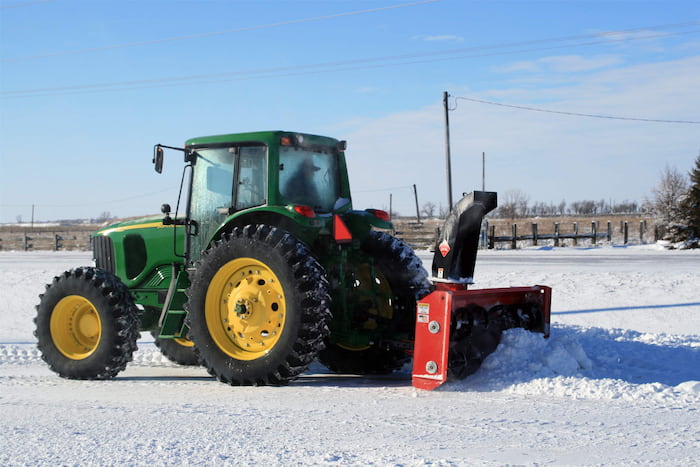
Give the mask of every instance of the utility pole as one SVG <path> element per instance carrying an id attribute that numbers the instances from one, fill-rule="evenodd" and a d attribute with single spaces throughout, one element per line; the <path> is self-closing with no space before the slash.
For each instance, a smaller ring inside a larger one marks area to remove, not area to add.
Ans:
<path id="1" fill-rule="evenodd" d="M 449 110 L 448 105 L 448 99 L 449 95 L 446 90 L 443 94 L 444 113 L 445 123 L 445 136 L 446 158 L 447 195 L 448 207 L 448 213 L 452 208 L 453 206 L 452 193 L 451 160 L 450 147 L 449 116 L 448 115 Z"/>
<path id="2" fill-rule="evenodd" d="M 417 222 L 420 226 L 421 223 L 419 205 L 416 184 L 413 184 L 413 187 L 415 199 L 416 209 Z"/>
<path id="3" fill-rule="evenodd" d="M 393 193 L 390 193 L 389 200 L 389 219 L 392 220 L 393 218 L 393 212 L 392 208 L 393 198 Z"/>

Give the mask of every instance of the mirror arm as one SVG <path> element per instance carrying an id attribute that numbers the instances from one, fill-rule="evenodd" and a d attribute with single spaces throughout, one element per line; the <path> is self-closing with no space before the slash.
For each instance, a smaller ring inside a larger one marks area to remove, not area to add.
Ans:
<path id="1" fill-rule="evenodd" d="M 184 159 L 185 163 L 189 163 L 193 161 L 195 152 L 193 150 L 186 148 L 176 147 L 159 144 L 156 144 L 154 147 L 153 162 L 157 173 L 162 173 L 164 153 L 163 152 L 163 148 L 175 150 L 180 151 L 184 153 Z"/>

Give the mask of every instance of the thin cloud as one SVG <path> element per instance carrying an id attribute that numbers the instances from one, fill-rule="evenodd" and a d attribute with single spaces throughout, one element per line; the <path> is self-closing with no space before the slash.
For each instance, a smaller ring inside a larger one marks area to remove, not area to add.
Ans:
<path id="1" fill-rule="evenodd" d="M 453 35 L 428 35 L 422 34 L 424 35 L 418 35 L 413 37 L 414 40 L 420 40 L 428 42 L 442 42 L 463 43 L 465 39 L 461 36 Z"/>
<path id="2" fill-rule="evenodd" d="M 505 66 L 494 68 L 494 71 L 502 73 L 524 72 L 533 73 L 555 72 L 556 73 L 572 73 L 589 72 L 603 69 L 615 65 L 620 65 L 623 61 L 620 57 L 613 55 L 599 55 L 588 58 L 578 55 L 565 55 L 561 56 L 555 56 L 545 57 L 535 60 L 515 62 Z"/>

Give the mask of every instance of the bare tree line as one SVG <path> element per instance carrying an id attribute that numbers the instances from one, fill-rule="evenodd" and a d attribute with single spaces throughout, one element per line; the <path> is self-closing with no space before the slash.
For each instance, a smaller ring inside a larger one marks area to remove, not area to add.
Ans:
<path id="1" fill-rule="evenodd" d="M 543 216 L 582 215 L 615 214 L 637 214 L 644 211 L 644 206 L 635 201 L 626 200 L 621 202 L 617 202 L 610 200 L 581 200 L 568 203 L 564 200 L 558 203 L 537 202 L 531 203 L 528 195 L 519 190 L 510 190 L 505 192 L 499 201 L 499 207 L 493 216 L 501 218 L 517 218 Z"/>
<path id="2" fill-rule="evenodd" d="M 535 202 L 531 203 L 528 195 L 519 190 L 508 190 L 499 197 L 499 206 L 492 217 L 509 219 L 543 216 L 578 215 L 617 214 L 636 214 L 644 212 L 646 208 L 641 204 L 635 201 L 627 201 L 617 202 L 605 200 L 588 200 L 576 201 L 568 203 L 564 200 L 558 203 Z M 442 205 L 438 206 L 434 202 L 428 201 L 421 206 L 421 215 L 427 218 L 439 217 L 444 218 L 449 213 Z"/>

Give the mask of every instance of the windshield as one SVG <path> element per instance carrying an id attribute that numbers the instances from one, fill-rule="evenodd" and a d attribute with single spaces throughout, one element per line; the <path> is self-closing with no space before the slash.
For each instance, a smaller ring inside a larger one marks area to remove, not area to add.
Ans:
<path id="1" fill-rule="evenodd" d="M 200 213 L 210 213 L 218 208 L 232 206 L 234 171 L 234 148 L 217 148 L 215 149 L 200 149 L 196 151 L 198 156 L 194 171 L 194 181 L 193 186 L 197 188 L 192 200 L 193 211 Z"/>
<path id="2" fill-rule="evenodd" d="M 201 149 L 197 150 L 198 158 L 194 174 L 194 185 L 199 190 L 193 198 L 193 209 L 202 213 L 207 213 L 232 208 L 238 210 L 253 206 L 264 204 L 266 200 L 266 148 L 262 146 L 245 146 L 243 147 L 232 147 Z"/>
<path id="3" fill-rule="evenodd" d="M 317 212 L 331 212 L 339 196 L 338 165 L 337 155 L 334 149 L 329 147 L 327 151 L 323 150 L 311 150 L 286 146 L 280 146 L 280 169 L 279 180 L 280 192 L 286 204 L 294 204 L 310 206 Z"/>

